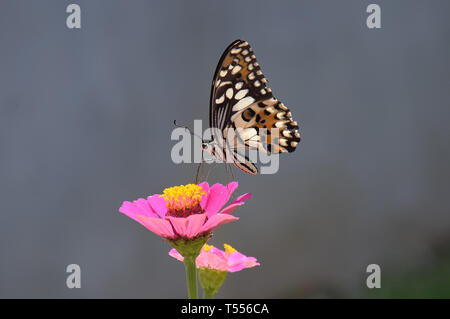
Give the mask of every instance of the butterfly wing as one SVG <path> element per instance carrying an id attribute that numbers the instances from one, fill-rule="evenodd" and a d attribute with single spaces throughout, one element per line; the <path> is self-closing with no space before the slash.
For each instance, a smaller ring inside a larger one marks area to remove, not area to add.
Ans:
<path id="1" fill-rule="evenodd" d="M 238 78 L 240 74 L 230 72 L 230 67 L 233 68 L 236 64 L 233 62 L 234 56 L 231 52 L 235 47 L 240 45 L 241 40 L 236 40 L 227 47 L 223 53 L 219 61 L 215 71 L 211 88 L 210 101 L 210 127 L 223 130 L 229 121 L 231 108 L 232 97 L 228 89 L 233 88 L 233 84 Z"/>
<path id="2" fill-rule="evenodd" d="M 210 101 L 210 126 L 219 129 L 226 137 L 225 129 L 230 128 L 237 129 L 241 143 L 231 143 L 233 149 L 237 149 L 236 145 L 244 144 L 246 148 L 255 148 L 269 153 L 288 152 L 294 151 L 300 139 L 298 131 L 298 124 L 293 120 L 289 109 L 273 97 L 272 90 L 266 86 L 267 81 L 263 75 L 252 49 L 246 41 L 236 40 L 227 47 L 218 63 L 212 83 Z M 258 129 L 266 129 L 267 134 L 266 143 L 263 143 Z M 273 137 L 274 130 L 278 137 Z"/>

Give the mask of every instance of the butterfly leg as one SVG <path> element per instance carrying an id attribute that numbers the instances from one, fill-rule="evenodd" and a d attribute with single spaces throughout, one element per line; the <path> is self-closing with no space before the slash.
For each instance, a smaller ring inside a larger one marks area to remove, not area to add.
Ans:
<path id="1" fill-rule="evenodd" d="M 225 171 L 226 185 L 228 185 L 229 181 L 228 174 L 229 176 L 228 171 L 228 163 L 225 163 Z"/>
<path id="2" fill-rule="evenodd" d="M 206 181 L 208 181 L 209 174 L 211 173 L 212 169 L 213 168 L 210 168 L 207 173 L 205 180 Z M 213 166 L 216 164 L 214 161 Z"/>
<path id="3" fill-rule="evenodd" d="M 197 167 L 196 173 L 195 180 L 194 179 L 195 184 L 198 184 L 200 181 L 202 174 L 201 175 L 202 171 L 202 167 L 204 162 L 202 161 Z"/>
<path id="4" fill-rule="evenodd" d="M 234 172 L 234 165 L 230 165 L 230 169 L 232 176 L 233 181 L 235 181 L 236 180 Z"/>
<path id="5" fill-rule="evenodd" d="M 197 168 L 196 174 L 194 182 L 196 183 L 194 184 L 198 184 L 202 178 L 202 172 L 203 164 L 205 163 L 212 162 L 205 159 L 204 160 L 203 153 L 202 151 L 202 160 L 199 164 Z M 208 174 L 209 176 L 209 171 Z"/>

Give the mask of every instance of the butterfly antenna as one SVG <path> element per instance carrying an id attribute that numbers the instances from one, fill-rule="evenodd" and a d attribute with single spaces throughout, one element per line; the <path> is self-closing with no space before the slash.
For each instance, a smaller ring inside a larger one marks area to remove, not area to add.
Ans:
<path id="1" fill-rule="evenodd" d="M 175 119 L 174 121 L 174 125 L 177 127 L 186 129 L 191 135 L 196 137 L 200 139 L 202 141 L 203 141 L 202 137 L 192 132 L 189 128 L 189 127 L 181 125 L 179 125 L 176 121 Z"/>
<path id="2" fill-rule="evenodd" d="M 187 132 L 188 130 L 190 134 L 193 135 L 191 130 L 186 126 L 181 125 L 177 124 L 176 120 L 173 121 L 174 125 L 175 126 L 181 128 L 183 128 L 187 130 Z"/>

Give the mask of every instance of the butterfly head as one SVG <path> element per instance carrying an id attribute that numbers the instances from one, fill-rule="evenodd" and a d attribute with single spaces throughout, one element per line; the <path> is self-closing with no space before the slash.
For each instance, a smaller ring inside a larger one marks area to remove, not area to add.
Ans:
<path id="1" fill-rule="evenodd" d="M 203 140 L 202 143 L 202 150 L 211 154 L 213 154 L 214 145 L 214 141 L 207 141 Z"/>
<path id="2" fill-rule="evenodd" d="M 202 143 L 202 151 L 207 153 L 211 155 L 214 158 L 221 159 L 219 160 L 224 160 L 223 157 L 222 152 L 220 152 L 220 148 L 216 141 L 214 139 L 210 141 L 207 141 L 203 140 Z"/>

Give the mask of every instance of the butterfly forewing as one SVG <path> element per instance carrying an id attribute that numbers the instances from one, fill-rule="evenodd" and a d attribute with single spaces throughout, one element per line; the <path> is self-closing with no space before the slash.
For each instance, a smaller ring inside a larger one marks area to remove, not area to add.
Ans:
<path id="1" fill-rule="evenodd" d="M 293 120 L 289 109 L 274 97 L 270 88 L 266 86 L 267 81 L 264 76 L 253 52 L 249 44 L 242 40 L 235 40 L 224 52 L 217 66 L 212 85 L 210 101 L 210 126 L 217 128 L 225 135 L 224 130 L 228 128 L 237 129 L 238 135 L 237 140 L 242 141 L 246 148 L 262 150 L 268 153 L 289 152 L 294 151 L 300 139 L 297 123 Z M 260 131 L 266 131 L 264 141 L 261 137 Z M 240 147 L 235 146 L 233 150 Z"/>
<path id="2" fill-rule="evenodd" d="M 247 42 L 240 40 L 236 40 L 226 49 L 222 56 L 216 69 L 212 84 L 210 104 L 210 126 L 224 129 L 229 123 L 233 110 L 242 109 L 254 102 L 260 100 L 270 99 L 272 96 L 271 90 L 266 87 L 266 80 L 263 75 L 251 48 Z"/>

